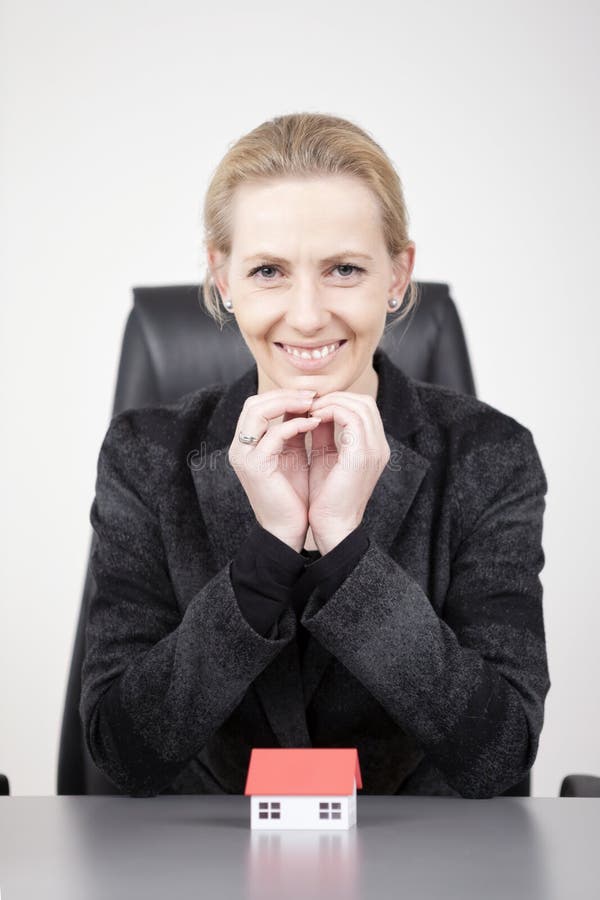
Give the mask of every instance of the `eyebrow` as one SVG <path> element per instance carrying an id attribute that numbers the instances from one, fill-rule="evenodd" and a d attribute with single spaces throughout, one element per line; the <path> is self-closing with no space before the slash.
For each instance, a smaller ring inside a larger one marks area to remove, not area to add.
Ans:
<path id="1" fill-rule="evenodd" d="M 327 263 L 339 258 L 348 256 L 362 258 L 368 260 L 373 260 L 370 255 L 360 252 L 352 250 L 342 250 L 342 251 L 320 260 L 321 263 Z M 279 263 L 288 263 L 289 261 L 281 257 L 276 256 L 268 252 L 254 254 L 254 255 L 244 258 L 243 262 L 250 262 L 254 260 L 267 258 Z"/>

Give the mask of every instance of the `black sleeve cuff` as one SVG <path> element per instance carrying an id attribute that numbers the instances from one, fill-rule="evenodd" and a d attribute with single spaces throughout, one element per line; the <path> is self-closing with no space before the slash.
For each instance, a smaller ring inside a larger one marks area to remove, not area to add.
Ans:
<path id="1" fill-rule="evenodd" d="M 324 602 L 333 594 L 348 576 L 369 547 L 370 541 L 366 528 L 361 524 L 330 551 L 312 563 L 306 566 L 304 573 L 298 578 L 292 592 L 292 601 L 297 614 L 300 615 L 307 600 L 315 587 L 319 589 L 318 594 L 320 599 Z"/>
<path id="2" fill-rule="evenodd" d="M 305 560 L 303 556 L 273 534 L 256 522 L 248 534 L 245 543 L 254 554 L 259 554 L 275 564 L 278 572 L 284 572 L 286 577 L 297 577 L 298 572 L 302 571 Z"/>
<path id="3" fill-rule="evenodd" d="M 318 597 L 323 603 L 334 593 L 354 568 L 369 546 L 369 535 L 362 523 L 328 553 L 311 563 L 307 563 L 306 558 L 256 522 L 240 547 L 230 566 L 230 577 L 239 607 L 246 620 L 260 634 L 271 639 L 278 639 L 277 623 L 286 606 L 292 604 L 299 619 L 306 602 L 315 587 L 319 588 Z"/>
<path id="4" fill-rule="evenodd" d="M 304 569 L 305 561 L 303 556 L 256 522 L 240 547 L 230 566 L 230 576 L 239 608 L 250 625 L 264 637 L 273 638 L 277 621 L 292 598 L 291 590 Z"/>

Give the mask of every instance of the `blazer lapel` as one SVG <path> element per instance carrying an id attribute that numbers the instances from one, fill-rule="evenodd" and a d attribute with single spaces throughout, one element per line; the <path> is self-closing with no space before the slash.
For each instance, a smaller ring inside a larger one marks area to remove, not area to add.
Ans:
<path id="1" fill-rule="evenodd" d="M 387 552 L 394 542 L 430 464 L 428 459 L 409 447 L 403 439 L 423 426 L 426 419 L 413 381 L 398 368 L 381 348 L 377 348 L 372 362 L 378 375 L 377 403 L 391 452 L 390 459 L 383 471 L 366 506 L 363 523 L 371 538 Z M 233 558 L 256 518 L 246 494 L 228 459 L 228 452 L 245 399 L 257 392 L 257 368 L 254 364 L 248 371 L 224 389 L 201 440 L 203 452 L 190 468 L 217 571 Z M 253 683 L 272 728 L 282 746 L 312 746 L 304 712 L 333 657 L 310 635 L 301 667 L 296 642 L 291 641 Z"/>

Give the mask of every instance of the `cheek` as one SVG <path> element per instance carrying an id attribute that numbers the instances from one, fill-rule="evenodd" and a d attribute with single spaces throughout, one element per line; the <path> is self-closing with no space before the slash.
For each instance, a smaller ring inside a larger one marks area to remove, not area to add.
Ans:
<path id="1" fill-rule="evenodd" d="M 380 325 L 382 318 L 385 319 L 386 311 L 385 295 L 378 291 L 371 290 L 352 298 L 345 308 L 340 308 L 340 314 L 352 328 L 358 332 L 363 331 L 368 332 Z"/>
<path id="2" fill-rule="evenodd" d="M 238 328 L 251 339 L 259 341 L 263 340 L 268 341 L 276 323 L 276 318 L 271 315 L 265 315 L 264 309 L 260 310 L 257 303 L 254 307 L 250 306 L 246 306 L 243 310 L 236 310 L 236 316 Z"/>
<path id="3" fill-rule="evenodd" d="M 348 319 L 348 323 L 352 329 L 357 334 L 371 334 L 373 331 L 381 329 L 382 324 L 385 320 L 385 311 L 382 311 L 375 301 L 368 301 L 351 319 Z"/>

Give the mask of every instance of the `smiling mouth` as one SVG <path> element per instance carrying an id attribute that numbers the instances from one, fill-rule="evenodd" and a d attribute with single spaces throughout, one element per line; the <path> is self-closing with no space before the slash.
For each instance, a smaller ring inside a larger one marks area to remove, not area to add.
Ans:
<path id="1" fill-rule="evenodd" d="M 318 360 L 325 359 L 329 356 L 334 354 L 341 346 L 347 342 L 345 338 L 341 340 L 320 346 L 315 348 L 307 348 L 297 347 L 293 345 L 283 344 L 279 342 L 275 342 L 277 346 L 289 355 L 297 359 L 312 360 Z"/>
<path id="2" fill-rule="evenodd" d="M 284 356 L 287 364 L 304 373 L 317 372 L 328 368 L 343 350 L 349 341 L 344 339 L 339 341 L 316 348 L 294 348 L 290 345 L 274 341 L 274 344 Z"/>

